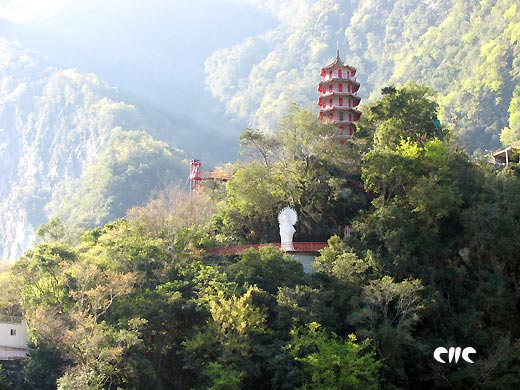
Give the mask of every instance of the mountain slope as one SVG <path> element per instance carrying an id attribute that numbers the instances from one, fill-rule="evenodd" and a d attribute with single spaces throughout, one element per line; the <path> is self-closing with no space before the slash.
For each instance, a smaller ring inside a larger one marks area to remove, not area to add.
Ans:
<path id="1" fill-rule="evenodd" d="M 0 224 L 0 256 L 6 258 L 14 259 L 33 242 L 35 228 L 62 207 L 59 188 L 66 186 L 72 191 L 79 185 L 78 181 L 89 166 L 95 166 L 100 153 L 110 153 L 105 149 L 116 150 L 116 144 L 112 140 L 116 126 L 126 130 L 145 130 L 145 119 L 136 107 L 123 101 L 116 90 L 104 83 L 92 74 L 84 74 L 72 69 L 57 69 L 35 59 L 20 46 L 0 40 L 0 121 L 3 127 L 0 131 L 0 150 L 3 160 L 0 170 L 0 214 L 2 218 Z M 141 194 L 144 201 L 153 185 L 160 185 L 162 180 L 170 180 L 181 175 L 179 154 L 169 150 L 167 159 L 170 166 L 169 170 L 159 170 L 164 176 L 154 178 L 152 186 L 146 186 Z M 161 159 L 154 159 L 154 150 L 149 154 L 143 152 L 139 156 L 153 166 L 166 163 Z M 155 149 L 168 149 L 167 145 L 141 135 L 141 139 L 154 144 Z M 110 212 L 110 218 L 118 217 L 127 208 L 133 205 L 133 198 L 119 207 L 119 215 Z M 135 137 L 135 133 L 127 133 L 118 130 L 119 144 L 129 137 Z M 146 173 L 142 171 L 135 179 L 139 180 Z M 130 167 L 122 167 L 121 176 Z M 100 223 L 109 220 L 101 217 Z M 90 207 L 97 207 L 95 202 Z"/>
<path id="2" fill-rule="evenodd" d="M 305 106 L 313 105 L 316 98 L 315 88 L 319 80 L 319 68 L 331 62 L 338 41 L 343 59 L 358 69 L 358 77 L 361 84 L 360 94 L 364 100 L 378 96 L 378 91 L 388 84 L 403 84 L 410 79 L 429 85 L 438 93 L 437 99 L 441 105 L 441 118 L 445 121 L 457 116 L 456 131 L 462 144 L 470 154 L 477 149 L 491 149 L 499 146 L 501 132 L 506 128 L 502 141 L 508 143 L 520 140 L 520 90 L 518 85 L 520 72 L 519 51 L 520 29 L 519 2 L 507 0 L 473 2 L 465 0 L 405 0 L 327 1 L 295 0 L 278 7 L 270 0 L 259 2 L 259 8 L 273 13 L 280 23 L 276 28 L 229 48 L 216 51 L 206 63 L 206 68 L 213 71 L 207 77 L 206 82 L 212 93 L 223 101 L 228 111 L 245 118 L 254 126 L 264 129 L 273 129 L 289 103 L 295 102 Z"/>

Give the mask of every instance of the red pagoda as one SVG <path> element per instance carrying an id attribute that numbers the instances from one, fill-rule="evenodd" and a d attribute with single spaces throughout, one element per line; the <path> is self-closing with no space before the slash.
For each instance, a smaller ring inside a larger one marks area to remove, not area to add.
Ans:
<path id="1" fill-rule="evenodd" d="M 321 74 L 322 79 L 318 87 L 318 91 L 320 95 L 317 103 L 320 108 L 318 119 L 323 122 L 330 122 L 336 124 L 339 130 L 339 136 L 349 138 L 353 136 L 356 129 L 355 121 L 356 123 L 359 119 L 362 113 L 356 109 L 361 99 L 357 95 L 360 85 L 355 78 L 356 68 L 343 63 L 339 56 L 339 50 L 337 50 L 337 54 L 335 59 L 332 63 L 321 70 Z"/>

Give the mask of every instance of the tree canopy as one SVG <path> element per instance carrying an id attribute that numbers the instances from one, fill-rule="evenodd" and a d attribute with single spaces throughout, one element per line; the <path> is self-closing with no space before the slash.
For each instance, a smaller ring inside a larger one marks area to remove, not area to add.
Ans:
<path id="1" fill-rule="evenodd" d="M 474 163 L 433 122 L 437 107 L 423 86 L 386 87 L 381 99 L 368 106 L 356 137 L 347 143 L 338 142 L 332 126 L 317 123 L 311 112 L 296 107 L 282 120 L 277 136 L 248 128 L 240 137 L 247 158 L 233 166 L 234 174 L 225 189 L 209 185 L 190 195 L 175 185 L 157 193 L 146 205 L 135 207 L 125 218 L 82 232 L 78 243 L 71 243 L 57 218 L 39 228 L 41 241 L 0 276 L 0 309 L 6 314 L 26 316 L 30 329 L 29 357 L 17 377 L 0 376 L 0 382 L 5 388 L 57 389 L 374 389 L 461 388 L 494 389 L 515 388 L 520 386 L 518 289 L 520 285 L 517 232 L 520 220 L 520 175 L 516 163 L 503 167 Z M 227 256 L 214 255 L 208 248 L 242 243 L 278 242 L 276 213 L 287 204 L 297 209 L 300 219 L 296 227 L 300 240 L 329 240 L 312 264 L 313 272 L 305 273 L 300 260 L 271 246 Z M 440 346 L 472 346 L 477 352 L 474 364 L 438 364 L 433 359 L 433 350 Z M 344 223 L 352 226 L 351 235 L 335 234 Z"/>

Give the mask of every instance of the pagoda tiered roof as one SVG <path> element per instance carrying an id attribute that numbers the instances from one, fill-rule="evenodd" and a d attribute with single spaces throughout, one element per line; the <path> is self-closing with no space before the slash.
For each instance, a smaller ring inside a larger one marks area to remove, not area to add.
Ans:
<path id="1" fill-rule="evenodd" d="M 353 137 L 356 130 L 356 123 L 359 119 L 362 113 L 356 109 L 360 102 L 361 98 L 357 95 L 360 85 L 355 78 L 356 68 L 345 64 L 340 58 L 338 49 L 336 57 L 332 63 L 321 69 L 321 75 L 322 79 L 318 85 L 318 91 L 320 94 L 317 103 L 320 108 L 318 118 L 322 122 L 332 123 L 338 127 L 338 131 L 337 136 L 349 138 Z"/>
<path id="2" fill-rule="evenodd" d="M 359 90 L 360 84 L 353 78 L 347 77 L 343 78 L 339 78 L 335 77 L 336 78 L 327 79 L 320 81 L 318 85 L 318 92 L 323 92 L 325 94 L 326 90 L 322 88 L 329 85 L 332 83 L 344 83 L 349 84 L 353 86 L 352 91 L 352 92 L 356 92 Z"/>
<path id="3" fill-rule="evenodd" d="M 339 51 L 338 49 L 336 57 L 333 62 L 326 66 L 322 68 L 320 76 L 324 77 L 326 73 L 326 71 L 335 68 L 344 68 L 354 72 L 354 76 L 357 70 L 355 67 L 346 64 L 340 59 L 339 55 Z"/>
<path id="4" fill-rule="evenodd" d="M 317 105 L 321 107 L 325 107 L 327 104 L 323 102 L 324 97 L 325 98 L 329 98 L 334 96 L 345 97 L 349 97 L 353 100 L 353 104 L 352 107 L 356 107 L 359 105 L 361 98 L 351 92 L 341 92 L 333 91 L 331 92 L 327 92 L 321 95 L 317 101 Z"/>
<path id="5" fill-rule="evenodd" d="M 361 112 L 356 109 L 352 107 L 344 106 L 326 106 L 319 111 L 322 112 L 329 112 L 334 110 L 341 111 L 345 111 L 352 112 L 358 120 L 359 119 L 361 115 Z"/>

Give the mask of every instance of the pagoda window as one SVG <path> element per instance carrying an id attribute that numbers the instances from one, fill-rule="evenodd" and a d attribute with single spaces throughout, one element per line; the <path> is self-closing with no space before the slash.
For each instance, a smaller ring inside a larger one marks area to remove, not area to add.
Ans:
<path id="1" fill-rule="evenodd" d="M 339 98 L 339 106 L 343 106 L 343 98 Z"/>
<path id="2" fill-rule="evenodd" d="M 333 84 L 329 85 L 329 92 L 332 92 L 333 90 L 333 86 L 331 85 Z"/>
<path id="3" fill-rule="evenodd" d="M 343 121 L 344 119 L 344 114 L 341 110 L 339 113 L 339 121 Z"/>
<path id="4" fill-rule="evenodd" d="M 329 101 L 329 106 L 333 107 L 331 106 L 333 106 L 333 101 L 331 98 Z"/>
<path id="5" fill-rule="evenodd" d="M 338 78 L 343 78 L 343 74 L 341 69 L 339 69 L 338 72 Z"/>
<path id="6" fill-rule="evenodd" d="M 349 113 L 349 122 L 352 122 L 352 115 L 353 114 Z"/>
<path id="7" fill-rule="evenodd" d="M 332 79 L 332 72 L 333 74 L 332 69 L 329 73 L 329 79 Z"/>
<path id="8" fill-rule="evenodd" d="M 338 91 L 341 92 L 343 91 L 342 84 L 339 84 L 338 87 Z"/>
<path id="9" fill-rule="evenodd" d="M 351 91 L 351 86 L 352 85 L 348 84 L 347 89 L 350 94 Z"/>

